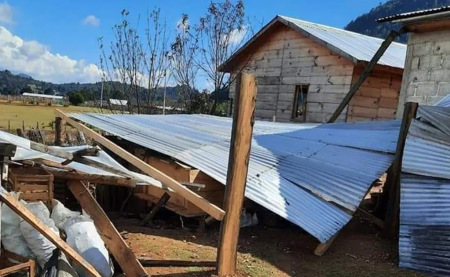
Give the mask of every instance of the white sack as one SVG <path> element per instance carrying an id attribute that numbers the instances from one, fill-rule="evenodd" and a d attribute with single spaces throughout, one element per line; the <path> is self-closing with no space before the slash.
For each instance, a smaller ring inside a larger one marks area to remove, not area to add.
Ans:
<path id="1" fill-rule="evenodd" d="M 67 236 L 66 242 L 89 263 L 104 277 L 111 277 L 114 272 L 110 261 L 108 252 L 92 220 L 83 216 L 77 216 L 66 221 L 64 225 L 64 229 Z M 74 264 L 74 267 L 77 271 L 80 277 L 88 276 L 78 265 Z"/>
<path id="2" fill-rule="evenodd" d="M 4 203 L 1 206 L 1 238 L 4 249 L 8 251 L 16 254 L 25 258 L 31 258 L 33 257 L 32 253 L 25 240 L 21 232 L 20 228 L 20 224 L 21 218 L 12 210 Z M 9 193 L 17 200 L 20 195 L 13 192 Z M 25 201 L 21 201 L 22 204 L 26 204 Z"/>
<path id="3" fill-rule="evenodd" d="M 33 227 L 25 221 L 21 219 L 20 225 L 20 229 L 24 238 L 27 243 L 29 247 L 36 257 L 39 264 L 43 268 L 46 263 L 51 257 L 56 246 L 46 238 L 39 232 Z M 54 222 L 50 217 L 50 213 L 47 207 L 40 201 L 26 204 L 27 209 L 43 222 L 42 223 L 48 227 L 59 236 L 59 231 L 56 227 Z"/>
<path id="4" fill-rule="evenodd" d="M 64 227 L 64 223 L 69 219 L 73 217 L 79 216 L 80 214 L 79 212 L 75 212 L 68 209 L 59 201 L 55 199 L 53 199 L 52 204 L 53 208 L 52 209 L 51 218 L 54 222 L 57 228 L 62 230 Z"/>

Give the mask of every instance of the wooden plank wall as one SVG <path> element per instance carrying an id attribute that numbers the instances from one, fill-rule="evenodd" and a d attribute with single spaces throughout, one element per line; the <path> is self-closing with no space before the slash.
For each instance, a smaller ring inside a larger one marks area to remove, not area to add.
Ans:
<path id="1" fill-rule="evenodd" d="M 347 113 L 347 121 L 352 122 L 356 121 L 379 120 L 395 119 L 402 79 L 402 74 L 387 71 L 383 71 L 379 69 L 375 69 L 362 85 L 352 100 L 350 101 Z M 354 71 L 353 80 L 356 80 L 362 72 L 364 68 L 361 66 L 357 66 Z"/>
<path id="2" fill-rule="evenodd" d="M 319 44 L 284 25 L 277 25 L 275 30 L 262 40 L 259 47 L 253 50 L 251 60 L 248 64 L 247 71 L 257 76 L 258 90 L 255 118 L 261 120 L 274 120 L 282 122 L 290 121 L 295 88 L 296 84 L 310 84 L 307 102 L 307 122 L 326 122 L 350 89 L 354 67 L 353 63 L 345 58 L 333 53 L 327 48 Z M 230 87 L 230 98 L 234 95 L 235 86 Z M 345 120 L 346 110 L 338 120 Z"/>

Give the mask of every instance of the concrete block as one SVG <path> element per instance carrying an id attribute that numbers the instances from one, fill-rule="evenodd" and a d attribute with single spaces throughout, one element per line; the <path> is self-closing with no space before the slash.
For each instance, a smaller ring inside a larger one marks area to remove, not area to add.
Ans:
<path id="1" fill-rule="evenodd" d="M 417 84 L 418 83 L 409 83 L 407 88 L 406 90 L 406 94 L 407 98 L 409 96 L 414 96 L 416 94 Z"/>
<path id="2" fill-rule="evenodd" d="M 441 99 L 442 99 L 442 97 L 436 96 L 428 96 L 427 95 L 426 100 L 424 104 L 429 105 L 431 106 L 435 104 Z"/>
<path id="3" fill-rule="evenodd" d="M 419 69 L 420 59 L 420 57 L 413 57 L 411 61 L 411 66 L 410 68 L 414 70 L 415 70 Z"/>
<path id="4" fill-rule="evenodd" d="M 433 53 L 436 54 L 441 54 L 443 53 L 450 54 L 450 41 L 446 40 L 445 41 L 441 40 L 437 40 L 439 41 L 436 41 L 434 46 L 433 49 Z M 443 39 L 442 37 L 441 39 Z"/>
<path id="5" fill-rule="evenodd" d="M 415 102 L 421 104 L 427 103 L 426 102 L 426 97 L 424 96 L 408 96 L 407 98 L 406 96 L 406 101 L 404 102 Z M 403 113 L 403 108 L 402 111 Z M 400 110 L 399 111 L 400 113 Z"/>
<path id="6" fill-rule="evenodd" d="M 443 55 L 432 55 L 434 56 L 430 56 L 430 62 L 429 67 L 434 69 L 437 68 L 441 68 L 443 63 Z"/>
<path id="7" fill-rule="evenodd" d="M 433 69 L 431 72 L 430 76 L 429 81 L 438 82 L 446 82 L 450 80 L 450 70 L 446 69 Z"/>
<path id="8" fill-rule="evenodd" d="M 438 92 L 437 89 L 437 83 L 433 82 L 420 82 L 422 83 L 417 83 L 417 87 L 415 91 L 415 96 L 436 96 Z"/>
<path id="9" fill-rule="evenodd" d="M 449 69 L 450 69 L 450 54 L 443 54 L 442 57 L 442 68 Z"/>
<path id="10" fill-rule="evenodd" d="M 442 82 L 438 84 L 438 96 L 445 96 L 450 94 L 450 82 Z"/>
<path id="11" fill-rule="evenodd" d="M 415 57 L 419 59 L 418 66 L 419 69 L 425 69 L 425 70 L 430 68 L 431 56 L 424 56 L 420 57 Z"/>
<path id="12" fill-rule="evenodd" d="M 433 52 L 434 48 L 434 43 L 432 42 L 427 42 L 425 43 L 415 44 L 413 47 L 413 56 L 416 57 L 426 56 L 431 54 Z"/>
<path id="13" fill-rule="evenodd" d="M 411 82 L 421 82 L 428 81 L 430 77 L 430 70 L 411 70 L 408 76 L 406 76 L 407 80 L 408 80 Z"/>

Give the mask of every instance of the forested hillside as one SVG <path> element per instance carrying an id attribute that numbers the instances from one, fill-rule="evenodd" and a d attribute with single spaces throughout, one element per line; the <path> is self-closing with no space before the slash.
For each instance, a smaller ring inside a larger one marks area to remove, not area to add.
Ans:
<path id="1" fill-rule="evenodd" d="M 380 23 L 376 22 L 377 19 L 395 14 L 420 10 L 433 8 L 450 5 L 450 0 L 391 0 L 374 8 L 369 12 L 358 17 L 347 25 L 344 29 L 356 32 L 376 37 L 385 38 L 389 34 L 390 30 L 399 29 L 399 24 L 388 23 Z M 399 38 L 399 42 L 406 42 L 406 35 Z"/>

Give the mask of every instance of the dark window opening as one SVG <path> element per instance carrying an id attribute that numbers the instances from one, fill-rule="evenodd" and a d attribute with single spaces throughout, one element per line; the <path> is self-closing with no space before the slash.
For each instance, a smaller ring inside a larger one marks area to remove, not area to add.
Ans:
<path id="1" fill-rule="evenodd" d="M 292 120 L 305 122 L 306 120 L 307 95 L 309 87 L 310 86 L 306 84 L 302 84 L 300 85 L 296 85 L 295 90 L 294 101 L 293 103 Z"/>

